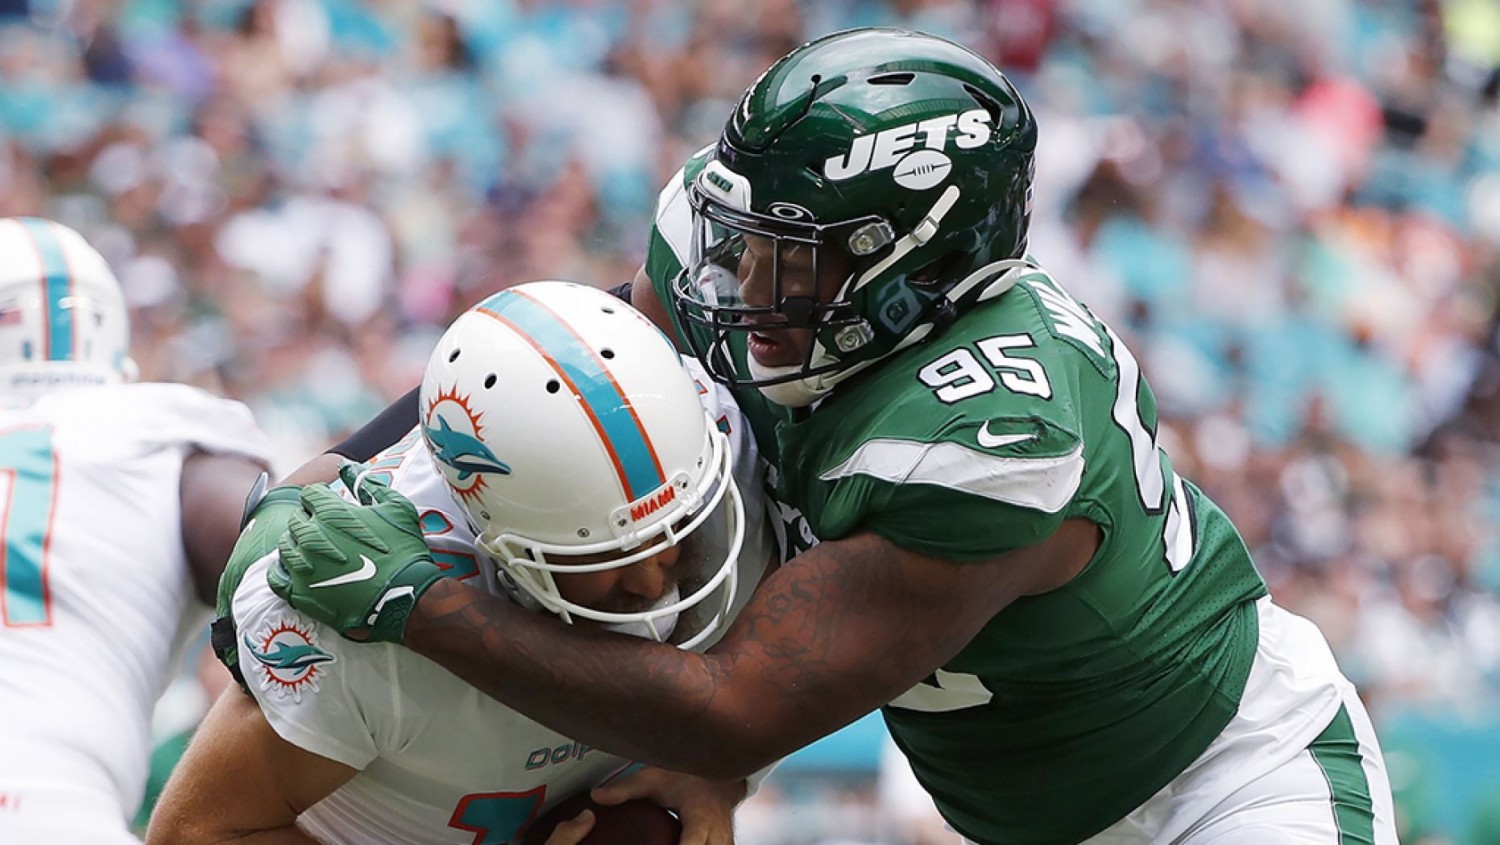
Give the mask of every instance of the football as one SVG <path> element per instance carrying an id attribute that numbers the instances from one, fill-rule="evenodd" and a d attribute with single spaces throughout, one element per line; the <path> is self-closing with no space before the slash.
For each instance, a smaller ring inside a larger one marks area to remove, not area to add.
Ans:
<path id="1" fill-rule="evenodd" d="M 594 826 L 581 841 L 581 845 L 678 845 L 682 825 L 671 812 L 648 800 L 633 800 L 617 805 L 608 806 L 595 803 L 585 791 L 560 803 L 536 819 L 522 836 L 521 845 L 545 845 L 547 838 L 558 824 L 572 819 L 585 809 L 592 810 L 596 818 Z"/>

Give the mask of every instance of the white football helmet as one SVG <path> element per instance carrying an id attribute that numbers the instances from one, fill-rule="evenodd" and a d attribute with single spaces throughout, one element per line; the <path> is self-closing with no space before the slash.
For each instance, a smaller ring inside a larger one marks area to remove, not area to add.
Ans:
<path id="1" fill-rule="evenodd" d="M 704 641 L 725 622 L 737 588 L 735 566 L 744 535 L 744 505 L 732 475 L 728 441 L 703 408 L 698 387 L 667 338 L 639 312 L 602 290 L 565 281 L 528 282 L 495 294 L 460 316 L 440 339 L 427 367 L 419 396 L 424 437 L 457 500 L 473 524 L 478 544 L 530 601 L 571 623 L 575 616 L 690 648 Z M 569 601 L 559 591 L 553 574 L 591 572 L 630 566 L 679 543 L 675 587 L 649 608 L 625 613 Z M 557 562 L 556 556 L 597 557 L 596 562 Z"/>
<path id="2" fill-rule="evenodd" d="M 130 381 L 136 377 L 136 365 L 128 356 L 129 316 L 120 285 L 103 257 L 78 232 L 57 222 L 36 218 L 0 218 L 0 394 L 28 400 L 53 390 Z"/>

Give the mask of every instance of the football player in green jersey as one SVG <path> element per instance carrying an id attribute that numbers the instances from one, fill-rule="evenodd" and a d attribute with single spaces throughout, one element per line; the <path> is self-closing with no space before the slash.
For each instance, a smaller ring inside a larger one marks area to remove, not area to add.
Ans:
<path id="1" fill-rule="evenodd" d="M 661 196 L 649 260 L 635 287 L 636 304 L 670 323 L 719 380 L 732 384 L 780 476 L 778 492 L 796 557 L 765 582 L 727 637 L 707 655 L 553 625 L 446 582 L 415 598 L 401 640 L 502 701 L 579 740 L 654 764 L 711 777 L 738 778 L 878 707 L 944 817 L 972 843 L 1160 842 L 1229 844 L 1395 842 L 1389 784 L 1368 717 L 1314 625 L 1273 605 L 1238 533 L 1224 513 L 1175 470 L 1156 440 L 1156 404 L 1134 358 L 1118 337 L 1025 252 L 1037 127 L 1027 103 L 995 67 L 957 44 L 918 33 L 873 29 L 843 32 L 801 46 L 767 70 L 743 96 L 717 144 L 696 156 Z M 343 504 L 339 512 L 310 514 L 301 565 L 280 588 L 294 606 L 365 553 L 337 524 L 363 515 Z M 382 559 L 378 575 L 316 596 L 364 620 L 381 614 L 385 579 L 412 561 Z M 318 555 L 330 543 L 348 554 Z"/>

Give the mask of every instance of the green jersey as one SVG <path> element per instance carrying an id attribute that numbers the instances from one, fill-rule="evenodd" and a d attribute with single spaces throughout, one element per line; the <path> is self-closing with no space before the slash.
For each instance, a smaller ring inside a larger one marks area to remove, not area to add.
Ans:
<path id="1" fill-rule="evenodd" d="M 781 473 L 777 493 L 785 513 L 804 517 L 813 535 L 829 541 L 866 529 L 908 550 L 978 564 L 1048 537 L 1066 519 L 1086 519 L 1100 527 L 1101 545 L 1083 572 L 1061 589 L 1012 602 L 932 678 L 882 708 L 892 734 L 946 819 L 964 836 L 979 843 L 1075 843 L 1121 819 L 1184 770 L 1235 716 L 1259 636 L 1254 601 L 1267 592 L 1236 529 L 1218 507 L 1176 473 L 1156 442 L 1156 403 L 1130 352 L 1115 334 L 1038 267 L 1002 295 L 975 306 L 939 336 L 904 351 L 840 387 L 800 420 L 748 389 L 737 396 Z M 679 197 L 669 188 L 662 198 L 648 270 L 664 303 L 682 253 L 672 244 Z"/>

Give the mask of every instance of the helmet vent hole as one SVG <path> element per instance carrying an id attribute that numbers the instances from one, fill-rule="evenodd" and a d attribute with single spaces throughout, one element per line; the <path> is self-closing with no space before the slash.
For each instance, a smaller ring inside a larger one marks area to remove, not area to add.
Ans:
<path id="1" fill-rule="evenodd" d="M 497 376 L 493 373 L 487 375 L 484 381 L 484 385 L 485 389 L 493 388 L 497 380 Z"/>
<path id="2" fill-rule="evenodd" d="M 560 389 L 560 381 L 553 379 L 547 382 L 545 386 L 546 391 L 550 394 L 556 394 Z"/>
<path id="3" fill-rule="evenodd" d="M 602 349 L 600 353 L 603 358 L 612 360 L 616 355 L 613 350 L 609 348 L 604 348 L 606 349 Z"/>
<path id="4" fill-rule="evenodd" d="M 459 358 L 461 351 L 459 348 L 454 348 L 450 354 L 447 359 L 449 363 L 455 362 Z"/>
<path id="5" fill-rule="evenodd" d="M 601 311 L 606 314 L 614 314 L 616 310 L 612 307 L 608 306 L 602 306 Z"/>
<path id="6" fill-rule="evenodd" d="M 965 91 L 980 105 L 988 112 L 993 123 L 997 129 L 1003 125 L 1003 106 L 987 93 L 972 85 L 964 84 Z"/>
<path id="7" fill-rule="evenodd" d="M 902 86 L 907 85 L 913 82 L 915 78 L 915 74 L 910 72 L 893 72 L 873 76 L 868 79 L 869 84 L 876 85 L 897 85 Z"/>

